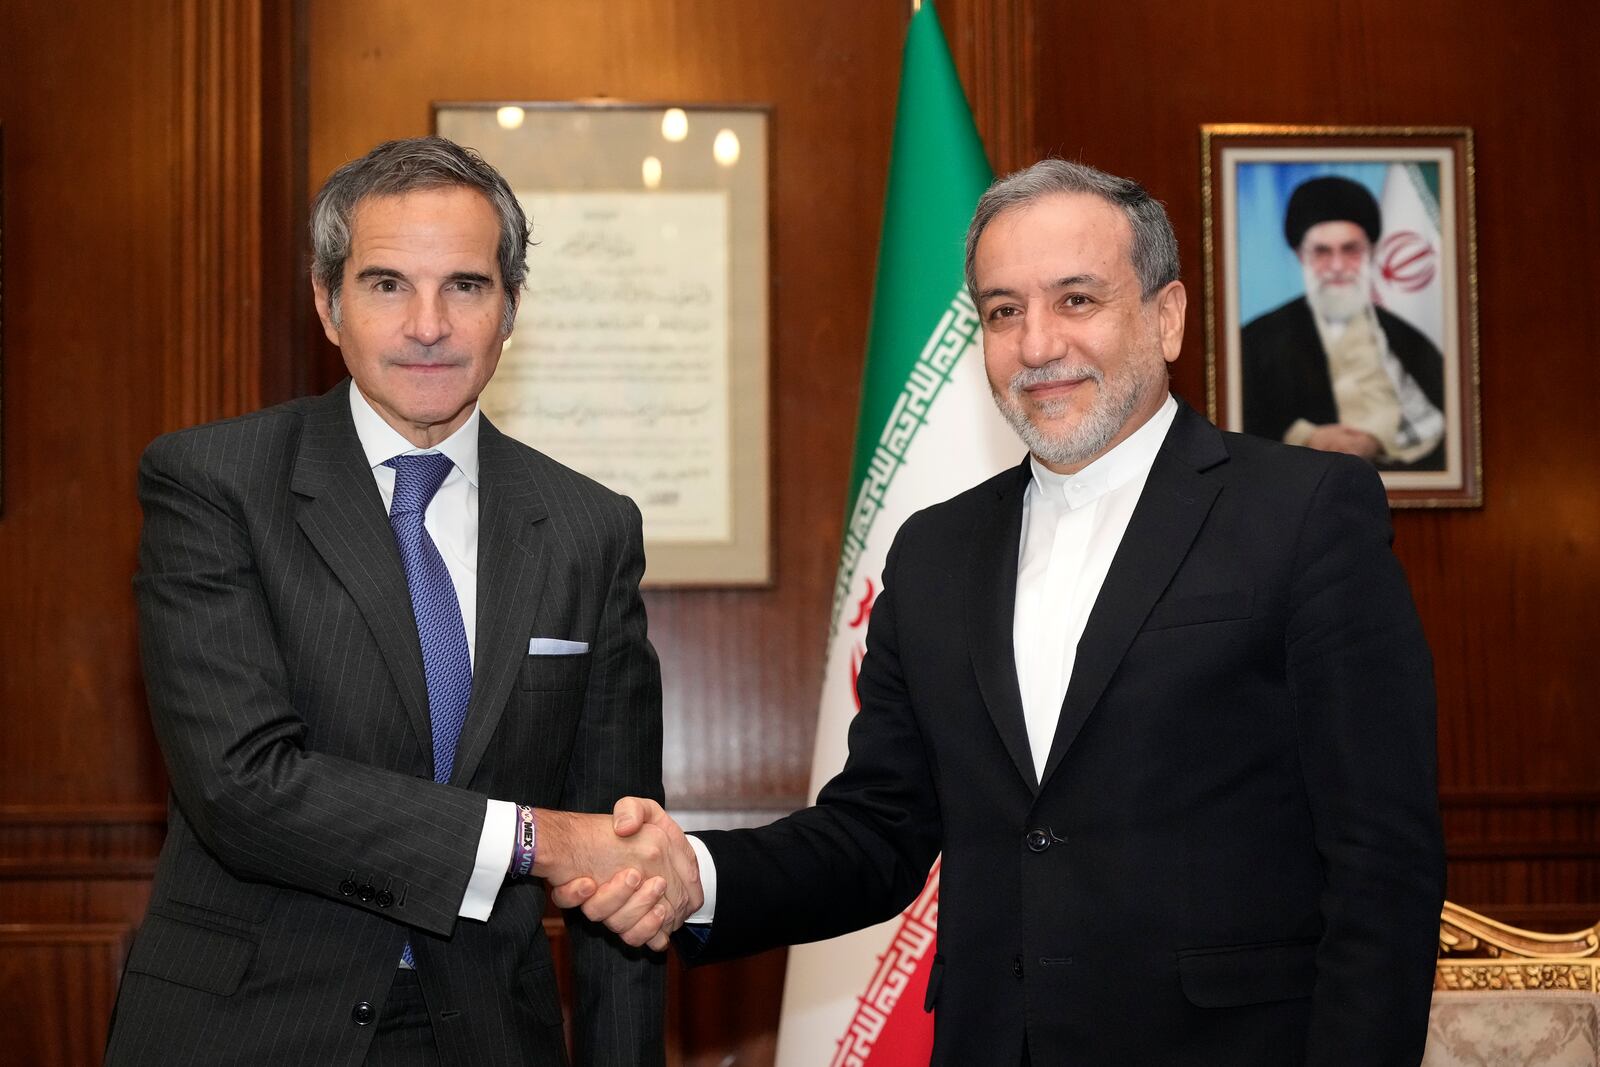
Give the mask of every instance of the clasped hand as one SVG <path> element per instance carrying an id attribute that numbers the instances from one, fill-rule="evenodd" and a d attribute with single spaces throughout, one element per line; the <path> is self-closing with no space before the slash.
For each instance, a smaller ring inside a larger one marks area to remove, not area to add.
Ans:
<path id="1" fill-rule="evenodd" d="M 612 816 L 541 812 L 538 862 L 534 872 L 546 878 L 558 908 L 580 907 L 588 919 L 603 923 L 626 943 L 663 950 L 669 945 L 669 935 L 704 903 L 696 857 L 680 827 L 655 801 L 627 796 L 617 802 Z"/>

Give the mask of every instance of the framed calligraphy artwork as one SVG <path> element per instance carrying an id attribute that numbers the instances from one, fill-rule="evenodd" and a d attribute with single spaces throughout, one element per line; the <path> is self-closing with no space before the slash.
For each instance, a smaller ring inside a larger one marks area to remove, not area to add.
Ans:
<path id="1" fill-rule="evenodd" d="M 758 107 L 691 107 L 611 103 L 493 103 L 435 103 L 435 132 L 476 150 L 505 175 L 529 216 L 533 240 L 521 308 L 494 378 L 481 396 L 482 410 L 500 429 L 634 500 L 643 514 L 648 586 L 745 586 L 770 582 L 768 190 L 767 111 Z"/>

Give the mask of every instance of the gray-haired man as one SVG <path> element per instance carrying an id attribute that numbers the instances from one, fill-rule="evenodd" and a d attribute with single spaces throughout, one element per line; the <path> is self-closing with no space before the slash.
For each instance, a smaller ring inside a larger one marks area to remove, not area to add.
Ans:
<path id="1" fill-rule="evenodd" d="M 624 792 L 660 797 L 660 684 L 637 587 L 643 567 L 639 511 L 628 501 L 496 431 L 476 407 L 513 323 L 525 266 L 528 224 L 504 179 L 474 154 L 438 137 L 383 144 L 330 176 L 313 209 L 314 296 L 327 336 L 340 347 L 352 377 L 327 394 L 159 438 L 142 459 L 139 488 L 145 519 L 136 584 L 151 712 L 172 781 L 169 827 L 146 919 L 130 952 L 107 1049 L 108 1064 L 564 1064 L 566 1056 L 540 878 L 614 871 L 623 863 L 654 874 L 672 842 L 657 830 L 640 850 L 619 853 L 609 817 L 551 811 L 605 812 Z M 578 985 L 574 1031 L 583 1064 L 631 1064 L 662 1061 L 662 964 L 580 918 L 568 925 Z M 699 901 L 691 867 L 645 884 L 669 892 L 660 914 L 683 915 Z"/>

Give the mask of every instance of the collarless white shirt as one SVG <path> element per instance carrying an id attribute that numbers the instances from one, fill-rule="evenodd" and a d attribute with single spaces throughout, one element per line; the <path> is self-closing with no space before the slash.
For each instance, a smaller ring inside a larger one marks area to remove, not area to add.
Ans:
<path id="1" fill-rule="evenodd" d="M 417 448 L 376 413 L 352 380 L 349 392 L 354 427 L 387 513 L 392 506 L 396 472 L 383 464 L 396 456 L 439 452 L 449 457 L 454 466 L 426 508 L 423 525 L 444 559 L 461 611 L 469 655 L 475 669 L 476 582 L 479 515 L 479 428 L 481 417 L 477 403 L 464 424 L 433 448 Z M 489 799 L 473 872 L 458 913 L 462 916 L 486 922 L 509 867 L 517 825 L 517 809 L 514 803 Z"/>
<path id="2" fill-rule="evenodd" d="M 1031 479 L 1024 494 L 1013 627 L 1015 665 L 1036 778 L 1042 776 L 1075 664 L 1077 647 L 1155 459 L 1178 410 L 1170 395 L 1160 409 L 1123 441 L 1075 474 L 1057 474 L 1030 456 Z"/>
<path id="3" fill-rule="evenodd" d="M 1078 642 L 1159 450 L 1177 414 L 1177 402 L 1169 395 L 1162 407 L 1126 439 L 1074 475 L 1057 475 L 1030 456 L 1032 479 L 1024 494 L 1014 624 L 1015 662 L 1036 777 L 1041 777 L 1074 666 Z M 691 833 L 687 839 L 697 859 L 704 898 L 703 906 L 685 921 L 692 924 L 713 923 L 718 889 L 715 863 L 701 839 Z"/>

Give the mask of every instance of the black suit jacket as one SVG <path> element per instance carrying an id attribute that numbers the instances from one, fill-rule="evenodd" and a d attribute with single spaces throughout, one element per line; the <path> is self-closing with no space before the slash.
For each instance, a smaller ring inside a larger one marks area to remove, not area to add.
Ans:
<path id="1" fill-rule="evenodd" d="M 1041 783 L 1029 755 L 1011 641 L 1026 464 L 910 518 L 897 536 L 872 616 L 847 764 L 812 807 L 764 829 L 703 834 L 718 870 L 716 917 L 699 961 L 836 935 L 890 917 L 917 893 L 936 853 L 943 851 L 938 949 L 927 1001 L 936 1009 L 935 1064 L 1018 1064 L 1025 1042 L 1034 1064 L 1415 1065 L 1423 1049 L 1444 878 L 1435 792 L 1434 711 L 1430 656 L 1390 541 L 1384 492 L 1370 466 L 1353 459 L 1221 433 L 1187 407 L 1179 408 L 1088 621 Z"/>
<path id="2" fill-rule="evenodd" d="M 331 393 L 158 438 L 140 464 L 140 494 L 145 516 L 136 584 L 150 709 L 172 782 L 168 838 L 160 856 L 148 915 L 130 952 L 108 1045 L 108 1064 L 361 1064 L 374 1029 L 357 1018 L 381 1011 L 404 942 L 410 938 L 444 1064 L 564 1064 L 560 1005 L 543 920 L 545 888 L 534 881 L 503 886 L 488 923 L 457 919 L 483 825 L 486 797 L 570 810 L 606 811 L 621 794 L 660 795 L 660 678 L 637 588 L 643 565 L 639 512 L 629 502 L 482 423 L 480 433 L 478 596 L 473 693 L 450 784 L 434 784 L 426 690 L 418 636 L 394 536 L 353 427 L 346 382 Z M 576 1037 L 583 1063 L 630 1064 L 662 1060 L 663 966 L 577 918 L 569 923 L 578 982 Z M 589 642 L 582 656 L 528 656 L 530 636 Z"/>
<path id="3" fill-rule="evenodd" d="M 1243 431 L 1279 442 L 1295 420 L 1303 418 L 1317 425 L 1338 423 L 1338 413 L 1325 351 L 1307 300 L 1302 296 L 1252 320 L 1241 332 Z M 1424 334 L 1382 307 L 1374 308 L 1391 352 L 1438 410 L 1444 411 L 1444 378 L 1442 354 Z M 1443 470 L 1446 453 L 1442 444 L 1410 464 L 1386 463 L 1392 469 Z"/>

